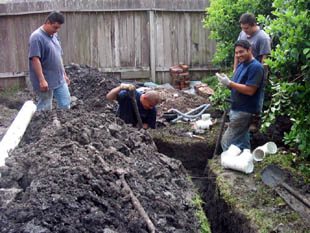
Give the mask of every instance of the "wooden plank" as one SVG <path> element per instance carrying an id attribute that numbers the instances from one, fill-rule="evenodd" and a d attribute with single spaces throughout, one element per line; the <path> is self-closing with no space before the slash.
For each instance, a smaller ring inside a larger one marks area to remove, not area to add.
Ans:
<path id="1" fill-rule="evenodd" d="M 155 68 L 156 64 L 156 52 L 155 47 L 157 43 L 156 42 L 156 33 L 155 31 L 156 25 L 154 13 L 155 12 L 151 11 L 149 13 L 150 36 L 150 65 L 151 75 L 151 79 L 154 83 L 156 80 L 156 72 Z"/>
<path id="2" fill-rule="evenodd" d="M 149 79 L 150 77 L 150 72 L 148 71 L 133 71 L 131 72 L 122 72 L 121 75 L 121 79 L 123 80 L 127 80 L 132 79 L 130 80 L 137 79 Z"/>
<path id="3" fill-rule="evenodd" d="M 191 47 L 191 18 L 189 13 L 185 13 L 185 34 L 184 36 L 186 48 L 185 59 L 185 64 L 191 65 L 191 52 L 192 54 Z"/>
<path id="4" fill-rule="evenodd" d="M 171 17 L 173 17 L 172 13 L 162 13 L 161 15 L 163 20 L 162 23 L 163 30 L 162 34 L 163 40 L 163 50 L 161 54 L 158 55 L 162 57 L 160 65 L 160 66 L 164 67 L 165 66 L 171 66 L 173 63 L 173 59 L 175 51 L 174 50 L 176 41 L 174 39 L 174 35 L 175 31 L 173 26 Z"/>
<path id="5" fill-rule="evenodd" d="M 139 14 L 135 12 L 134 13 L 134 22 L 133 26 L 134 36 L 134 45 L 135 50 L 134 65 L 135 67 L 143 65 L 141 63 L 142 44 L 142 40 L 141 27 L 142 20 Z"/>
<path id="6" fill-rule="evenodd" d="M 2 18 L 0 21 L 0 50 L 2 55 L 0 57 L 0 71 L 5 72 L 5 71 L 9 71 L 9 69 L 6 69 L 7 62 L 6 58 L 6 54 L 9 53 L 8 41 L 7 28 L 8 30 L 7 23 L 7 18 Z"/>
<path id="7" fill-rule="evenodd" d="M 127 47 L 128 55 L 127 66 L 136 66 L 135 63 L 135 55 L 136 57 L 135 49 L 136 49 L 135 44 L 135 40 L 134 21 L 134 12 L 131 12 L 127 14 L 126 21 L 126 25 L 127 43 Z"/>
<path id="8" fill-rule="evenodd" d="M 163 33 L 164 27 L 163 18 L 163 14 L 162 12 L 158 13 L 158 11 L 155 15 L 155 20 L 156 30 L 155 34 L 156 46 L 155 54 L 156 58 L 156 66 L 163 66 L 164 64 L 165 53 L 164 50 L 164 31 Z M 167 44 L 167 41 L 166 42 Z"/>
<path id="9" fill-rule="evenodd" d="M 97 68 L 99 63 L 98 58 L 98 27 L 94 27 L 91 25 L 98 25 L 97 19 L 98 19 L 97 13 L 95 14 L 91 14 L 89 15 L 90 31 L 89 37 L 90 41 L 89 47 L 90 53 L 90 65 Z"/>
<path id="10" fill-rule="evenodd" d="M 148 12 L 143 12 L 143 14 L 141 14 L 141 17 L 143 21 L 140 30 L 140 32 L 142 36 L 142 39 L 141 43 L 142 43 L 141 47 L 142 51 L 141 56 L 141 66 L 150 66 L 150 28 Z M 155 34 L 154 37 L 156 40 L 156 28 L 155 26 L 154 30 Z M 154 15 L 154 19 L 156 23 L 156 18 Z M 156 50 L 155 53 L 156 55 Z"/>

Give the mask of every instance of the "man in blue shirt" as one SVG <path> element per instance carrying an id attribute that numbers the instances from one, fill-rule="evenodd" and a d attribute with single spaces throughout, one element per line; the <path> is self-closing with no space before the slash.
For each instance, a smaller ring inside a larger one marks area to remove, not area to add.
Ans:
<path id="1" fill-rule="evenodd" d="M 131 98 L 128 91 L 134 91 L 137 105 L 140 115 L 144 129 L 151 128 L 156 128 L 156 117 L 157 111 L 155 106 L 160 102 L 160 98 L 158 92 L 154 91 L 149 91 L 145 93 L 141 93 L 135 90 L 135 85 L 122 83 L 120 86 L 116 87 L 109 92 L 106 96 L 108 100 L 117 100 L 119 105 L 117 112 L 117 115 L 127 123 L 136 126 L 138 122 L 138 120 L 136 116 Z"/>
<path id="2" fill-rule="evenodd" d="M 32 33 L 29 40 L 29 61 L 30 79 L 34 90 L 38 97 L 37 110 L 52 110 L 52 105 L 53 95 L 55 97 L 59 108 L 68 109 L 70 108 L 70 95 L 68 85 L 70 82 L 65 72 L 62 59 L 62 49 L 57 34 L 64 22 L 64 17 L 61 13 L 54 11 L 48 15 L 43 25 Z"/>
<path id="3" fill-rule="evenodd" d="M 250 149 L 249 127 L 251 122 L 251 118 L 253 114 L 258 114 L 261 110 L 262 99 L 264 95 L 264 84 L 263 80 L 264 74 L 264 70 L 262 64 L 254 58 L 251 48 L 251 44 L 245 40 L 238 40 L 235 44 L 235 55 L 239 62 L 239 64 L 231 80 L 224 74 L 216 74 L 220 82 L 225 86 L 231 89 L 231 109 L 229 113 L 230 122 L 227 129 L 224 134 L 221 142 L 223 151 L 227 150 L 232 143 L 242 149 Z"/>

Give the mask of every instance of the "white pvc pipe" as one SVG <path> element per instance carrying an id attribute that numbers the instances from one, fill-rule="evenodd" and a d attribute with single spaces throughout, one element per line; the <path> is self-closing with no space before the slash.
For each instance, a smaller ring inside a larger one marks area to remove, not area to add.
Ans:
<path id="1" fill-rule="evenodd" d="M 273 142 L 268 142 L 261 146 L 256 148 L 253 152 L 253 156 L 255 161 L 262 161 L 264 157 L 268 154 L 275 154 L 277 151 L 277 145 Z"/>
<path id="2" fill-rule="evenodd" d="M 227 168 L 243 172 L 247 174 L 252 173 L 254 169 L 253 158 L 253 157 L 249 149 L 244 149 L 242 153 L 240 155 L 241 150 L 237 147 L 235 145 L 232 149 L 230 145 L 230 148 L 226 151 L 221 154 L 221 165 L 225 168 Z"/>
<path id="3" fill-rule="evenodd" d="M 34 101 L 26 101 L 10 126 L 0 143 L 0 166 L 3 166 L 5 163 L 5 158 L 8 157 L 8 153 L 14 149 L 19 143 L 32 117 L 36 110 L 36 105 L 32 102 Z"/>

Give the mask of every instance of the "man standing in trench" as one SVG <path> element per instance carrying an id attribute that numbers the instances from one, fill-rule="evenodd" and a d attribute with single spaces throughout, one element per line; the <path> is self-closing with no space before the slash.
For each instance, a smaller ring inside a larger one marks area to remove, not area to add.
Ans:
<path id="1" fill-rule="evenodd" d="M 256 59 L 263 64 L 264 59 L 270 54 L 271 50 L 271 40 L 268 34 L 257 25 L 256 19 L 254 15 L 249 13 L 246 13 L 242 14 L 239 20 L 240 25 L 242 29 L 242 30 L 239 35 L 238 40 L 246 40 L 250 42 L 252 50 L 252 53 L 255 59 Z M 236 70 L 238 63 L 238 59 L 235 55 L 234 62 L 234 71 Z"/>
<path id="2" fill-rule="evenodd" d="M 29 61 L 30 79 L 34 90 L 38 98 L 37 110 L 51 110 L 53 97 L 54 95 L 57 102 L 57 107 L 64 109 L 70 109 L 70 95 L 68 87 L 70 81 L 65 72 L 62 59 L 62 49 L 57 34 L 64 22 L 64 17 L 60 12 L 54 11 L 48 15 L 43 25 L 34 31 L 31 35 L 29 41 Z"/>
<path id="3" fill-rule="evenodd" d="M 231 109 L 229 113 L 230 122 L 227 129 L 224 134 L 221 143 L 223 151 L 227 150 L 231 144 L 233 144 L 241 149 L 250 149 L 250 140 L 249 129 L 252 115 L 257 114 L 261 111 L 261 107 L 264 90 L 264 84 L 263 80 L 264 74 L 264 70 L 262 64 L 254 58 L 251 49 L 251 44 L 245 40 L 239 40 L 234 44 L 235 52 L 235 56 L 238 60 L 239 64 L 231 80 L 224 74 L 216 74 L 219 81 L 225 86 L 231 89 Z"/>

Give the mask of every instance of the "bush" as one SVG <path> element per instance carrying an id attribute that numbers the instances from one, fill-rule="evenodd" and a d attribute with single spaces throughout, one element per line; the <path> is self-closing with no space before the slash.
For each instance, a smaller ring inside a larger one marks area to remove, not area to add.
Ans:
<path id="1" fill-rule="evenodd" d="M 303 156 L 309 158 L 310 154 L 310 147 L 306 145 L 310 145 L 310 109 L 308 101 L 310 97 L 309 66 L 310 51 L 308 14 L 309 2 L 304 0 L 275 0 L 273 2 L 275 9 L 272 13 L 274 20 L 269 17 L 260 17 L 260 21 L 263 21 L 266 25 L 267 31 L 277 43 L 271 54 L 270 58 L 265 62 L 269 65 L 271 72 L 271 81 L 272 99 L 269 108 L 264 115 L 264 128 L 266 128 L 272 123 L 278 115 L 285 115 L 289 116 L 293 124 L 289 133 L 285 133 L 284 142 L 292 147 L 298 148 Z"/>

